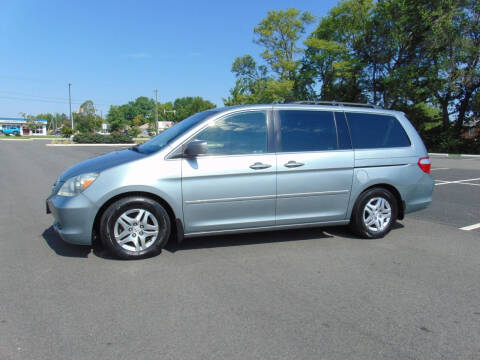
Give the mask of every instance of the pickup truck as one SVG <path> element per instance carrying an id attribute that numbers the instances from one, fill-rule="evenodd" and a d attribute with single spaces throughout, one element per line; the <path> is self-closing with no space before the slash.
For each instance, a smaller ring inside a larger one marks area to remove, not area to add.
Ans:
<path id="1" fill-rule="evenodd" d="M 15 135 L 19 135 L 20 133 L 20 128 L 17 126 L 10 126 L 6 125 L 8 126 L 4 126 L 2 127 L 4 128 L 0 129 L 0 133 L 2 133 L 6 135 L 11 135 L 11 134 Z"/>

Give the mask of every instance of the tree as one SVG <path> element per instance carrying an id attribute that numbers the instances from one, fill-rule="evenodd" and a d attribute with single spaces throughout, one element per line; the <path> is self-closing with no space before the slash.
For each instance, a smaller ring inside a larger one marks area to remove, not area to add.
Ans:
<path id="1" fill-rule="evenodd" d="M 310 78 L 303 79 L 305 86 L 309 85 L 311 91 L 320 85 L 320 94 L 309 94 L 309 97 L 319 97 L 323 100 L 330 100 L 360 102 L 365 100 L 362 87 L 362 78 L 363 70 L 366 65 L 362 60 L 361 52 L 365 47 L 365 40 L 368 36 L 366 31 L 370 26 L 371 16 L 374 6 L 372 0 L 348 0 L 340 3 L 329 11 L 328 16 L 323 18 L 318 26 L 305 42 L 307 46 L 302 70 L 309 70 Z"/>
<path id="2" fill-rule="evenodd" d="M 293 7 L 289 9 L 276 11 L 274 10 L 268 12 L 267 17 L 262 20 L 254 29 L 256 37 L 254 41 L 266 49 L 260 54 L 269 65 L 271 70 L 278 75 L 281 80 L 296 80 L 299 63 L 298 55 L 303 52 L 297 45 L 299 39 L 305 32 L 305 26 L 313 22 L 314 18 L 309 12 L 301 12 Z"/>
<path id="3" fill-rule="evenodd" d="M 88 100 L 83 102 L 79 108 L 78 112 L 73 114 L 73 117 L 76 130 L 82 133 L 93 132 L 100 129 L 103 120 L 99 117 L 97 117 L 93 101 Z"/>
<path id="4" fill-rule="evenodd" d="M 302 51 L 298 45 L 299 40 L 304 33 L 307 25 L 313 22 L 314 18 L 309 12 L 302 12 L 293 8 L 285 10 L 273 10 L 268 12 L 267 16 L 254 29 L 254 42 L 262 46 L 265 50 L 260 54 L 266 64 L 258 66 L 251 55 L 246 55 L 236 58 L 232 66 L 232 71 L 236 76 L 235 87 L 230 90 L 230 96 L 223 101 L 227 105 L 254 103 L 266 103 L 298 99 L 299 94 L 298 87 Z"/>
<path id="5" fill-rule="evenodd" d="M 114 132 L 115 131 L 119 131 L 123 129 L 128 123 L 124 115 L 124 112 L 121 106 L 117 106 L 111 105 L 106 118 L 107 122 L 110 126 L 110 131 Z"/>
<path id="6" fill-rule="evenodd" d="M 457 134 L 461 130 L 465 120 L 472 111 L 473 101 L 480 90 L 480 2 L 473 0 L 464 0 L 460 1 L 450 0 L 444 0 L 435 13 L 436 20 L 432 25 L 430 40 L 427 48 L 429 57 L 430 75 L 427 84 L 433 95 L 433 99 L 439 104 L 442 110 L 442 120 L 445 128 L 449 127 L 450 123 L 454 121 Z"/>
<path id="7" fill-rule="evenodd" d="M 131 101 L 126 104 L 115 106 L 111 105 L 107 117 L 107 121 L 110 126 L 110 131 L 119 131 L 128 126 L 133 127 L 137 127 L 147 123 L 151 126 L 148 127 L 155 130 L 154 117 L 155 101 L 146 97 L 138 97 L 135 101 Z M 165 120 L 180 121 L 198 112 L 216 107 L 213 103 L 200 97 L 183 97 L 175 100 L 174 102 L 158 103 L 158 109 L 159 120 Z M 164 109 L 169 111 L 164 113 Z M 173 115 L 173 109 L 175 112 Z"/>
<path id="8" fill-rule="evenodd" d="M 421 130 L 424 121 L 432 122 L 438 119 L 438 112 L 425 109 L 440 107 L 444 126 L 448 127 L 453 121 L 460 130 L 464 120 L 471 109 L 473 99 L 480 87 L 480 29 L 478 1 L 468 0 L 457 1 L 453 0 L 424 1 L 406 0 L 346 0 L 331 9 L 327 17 L 323 18 L 316 29 L 306 41 L 307 47 L 302 65 L 303 78 L 302 90 L 313 98 L 342 101 L 369 102 L 385 107 L 404 111 Z"/>
<path id="9" fill-rule="evenodd" d="M 198 97 L 186 97 L 178 98 L 174 101 L 173 106 L 173 110 L 175 110 L 175 114 L 174 121 L 180 121 L 198 112 L 199 112 L 217 107 L 209 101 L 197 96 Z"/>
<path id="10" fill-rule="evenodd" d="M 61 133 L 63 137 L 68 138 L 73 135 L 74 131 L 73 130 L 70 126 L 66 125 L 64 125 L 61 129 Z"/>

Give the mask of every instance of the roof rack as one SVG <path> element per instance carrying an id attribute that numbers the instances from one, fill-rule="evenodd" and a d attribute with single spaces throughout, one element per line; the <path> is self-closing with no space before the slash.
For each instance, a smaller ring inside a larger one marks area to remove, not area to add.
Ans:
<path id="1" fill-rule="evenodd" d="M 356 103 L 350 102 L 325 101 L 293 101 L 292 104 L 297 104 L 318 105 L 327 105 L 340 106 L 367 107 L 377 109 L 382 109 L 381 107 L 373 104 Z"/>

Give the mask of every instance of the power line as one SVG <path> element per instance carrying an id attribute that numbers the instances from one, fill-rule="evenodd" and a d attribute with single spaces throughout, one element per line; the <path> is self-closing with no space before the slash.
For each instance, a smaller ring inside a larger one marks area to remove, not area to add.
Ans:
<path id="1" fill-rule="evenodd" d="M 17 99 L 33 100 L 41 102 L 41 101 L 45 100 L 45 102 L 49 102 L 68 103 L 68 100 L 64 97 L 55 97 L 39 95 L 34 95 L 21 92 L 9 91 L 0 90 L 0 93 L 6 94 L 8 95 L 0 95 L 0 97 L 4 97 L 13 95 Z M 124 103 L 128 101 L 122 100 L 112 100 L 100 99 L 101 103 L 99 102 L 94 102 L 98 105 L 104 105 L 106 106 L 117 103 Z M 84 101 L 76 100 L 72 99 L 72 103 L 77 103 L 81 104 Z"/>

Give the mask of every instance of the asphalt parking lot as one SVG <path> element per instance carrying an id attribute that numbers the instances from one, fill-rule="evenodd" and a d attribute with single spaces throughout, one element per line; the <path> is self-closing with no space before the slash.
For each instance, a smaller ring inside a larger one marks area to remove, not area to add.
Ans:
<path id="1" fill-rule="evenodd" d="M 64 244 L 51 229 L 52 216 L 45 214 L 45 200 L 56 177 L 69 166 L 83 159 L 114 150 L 107 147 L 47 147 L 44 140 L 0 142 L 0 359 L 412 359 L 480 359 L 480 229 L 473 225 L 480 223 L 480 159 L 432 157 L 436 184 L 433 204 L 426 210 L 409 215 L 383 240 L 362 240 L 355 238 L 344 228 L 313 229 L 188 239 L 180 247 L 165 249 L 160 256 L 140 261 L 113 261 L 100 249 Z"/>

